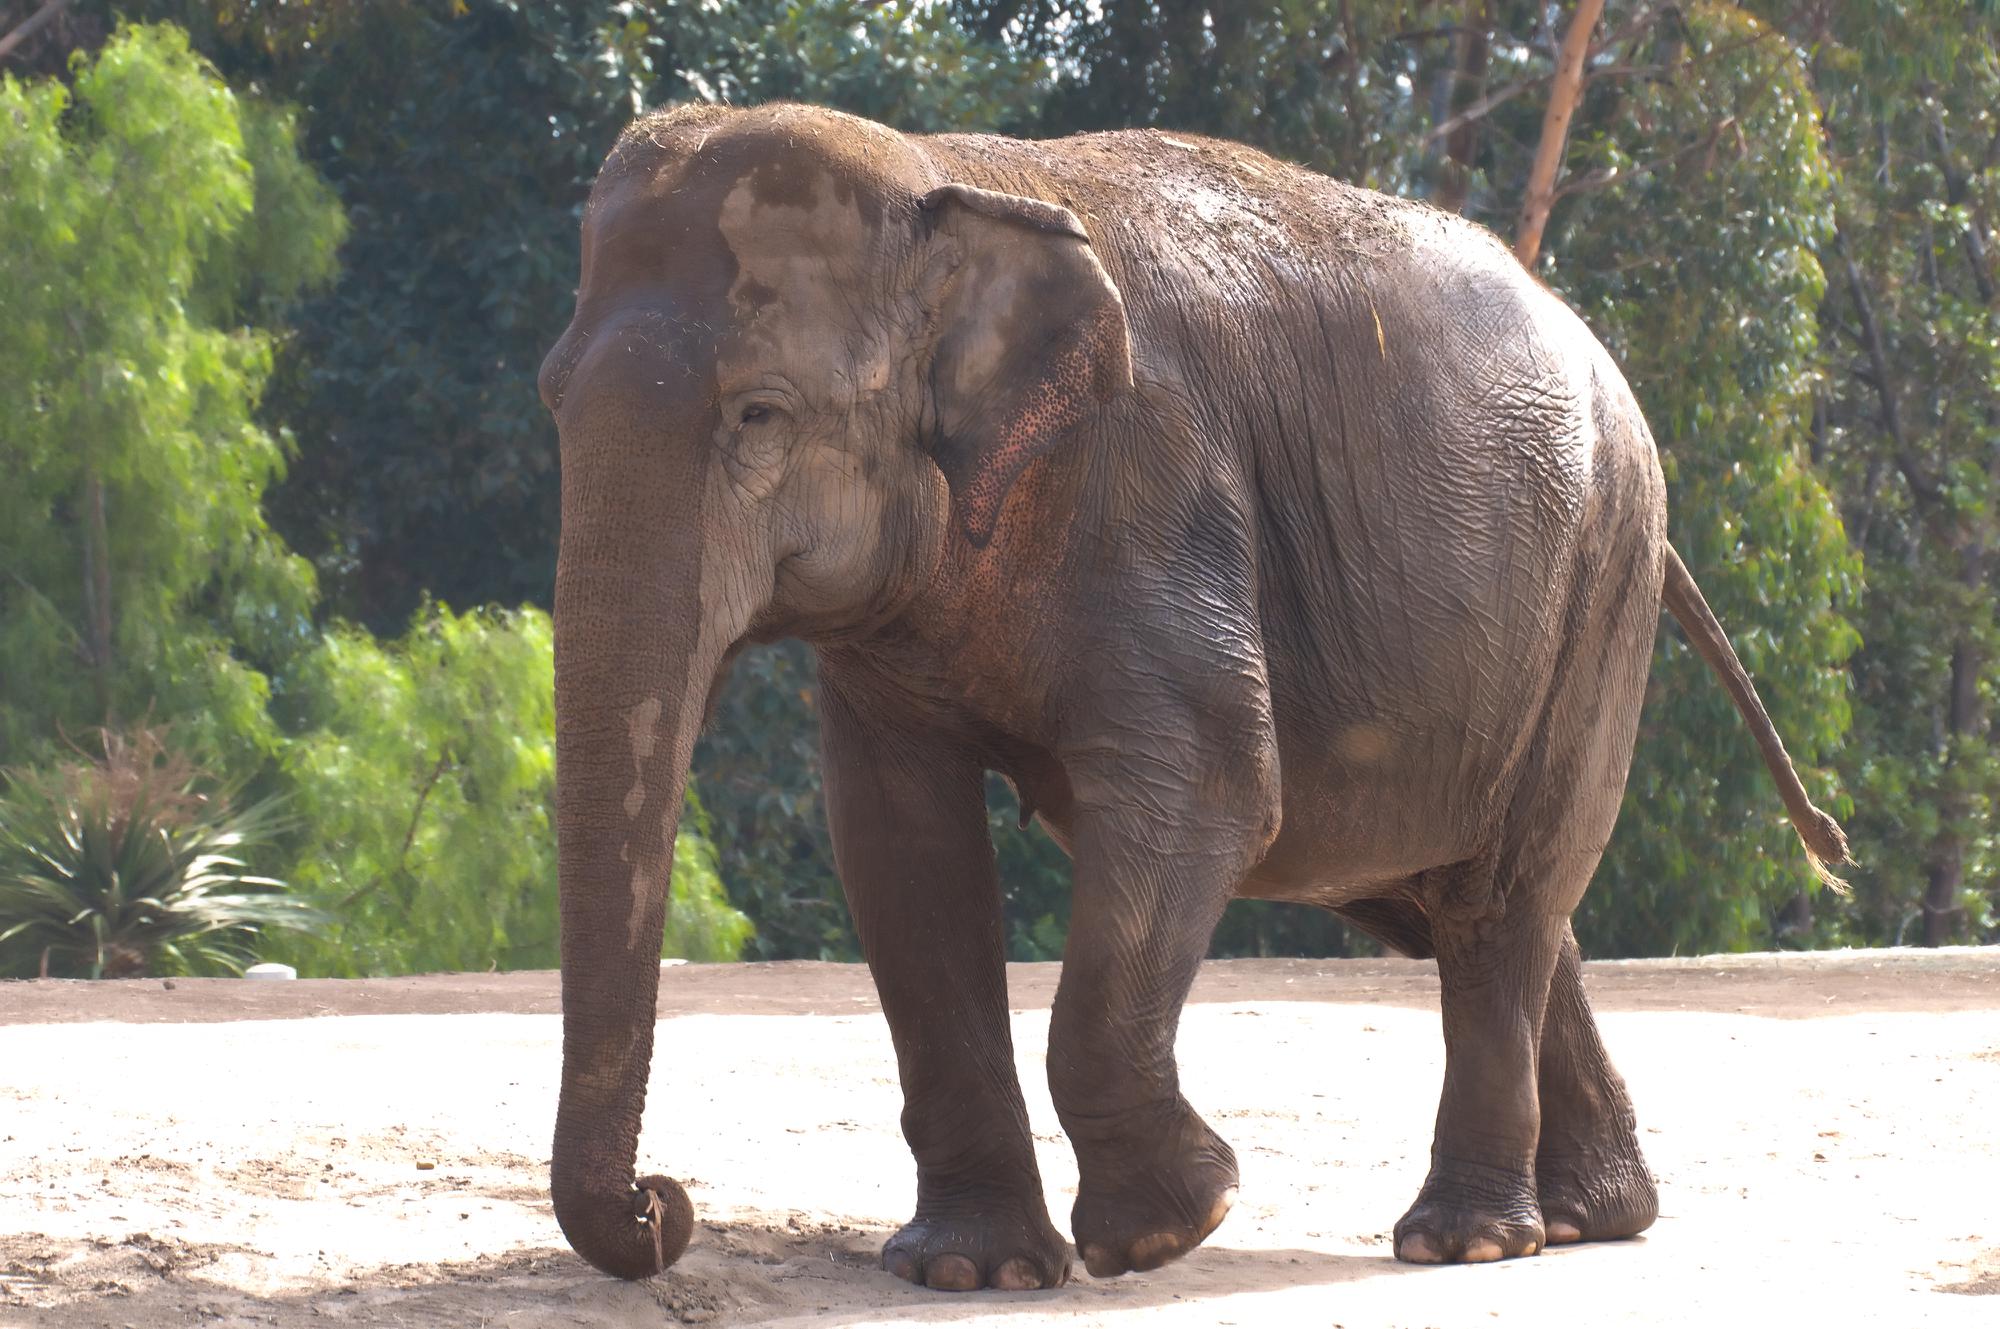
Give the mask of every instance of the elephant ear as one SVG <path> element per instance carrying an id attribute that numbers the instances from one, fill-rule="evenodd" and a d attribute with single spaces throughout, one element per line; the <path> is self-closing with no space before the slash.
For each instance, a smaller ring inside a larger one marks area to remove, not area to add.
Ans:
<path id="1" fill-rule="evenodd" d="M 1087 413 L 1132 383 L 1131 353 L 1122 295 L 1095 255 L 1083 225 L 1069 209 L 1030 199 L 949 183 L 921 199 L 944 255 L 931 379 L 938 425 L 933 454 L 949 485 L 962 531 L 975 547 L 985 547 L 992 537 L 1005 496 L 1030 463 L 1053 450 Z"/>

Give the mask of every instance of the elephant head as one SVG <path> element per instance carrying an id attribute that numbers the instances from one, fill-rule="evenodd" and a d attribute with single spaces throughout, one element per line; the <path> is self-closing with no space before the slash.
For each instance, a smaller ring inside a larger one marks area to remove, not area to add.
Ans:
<path id="1" fill-rule="evenodd" d="M 692 746 L 715 690 L 742 645 L 787 636 L 856 639 L 911 608 L 945 558 L 976 557 L 994 538 L 1011 485 L 1132 378 L 1123 303 L 1075 214 L 1043 201 L 972 187 L 925 143 L 834 113 L 783 106 L 745 113 L 705 107 L 642 120 L 627 131 L 602 170 L 583 218 L 581 278 L 573 320 L 542 366 L 539 386 L 561 434 L 562 525 L 555 598 L 564 1055 L 551 1178 L 556 1217 L 579 1254 L 616 1276 L 647 1277 L 679 1257 L 693 1222 L 685 1192 L 666 1178 L 633 1178 L 649 1070 L 666 895 Z"/>

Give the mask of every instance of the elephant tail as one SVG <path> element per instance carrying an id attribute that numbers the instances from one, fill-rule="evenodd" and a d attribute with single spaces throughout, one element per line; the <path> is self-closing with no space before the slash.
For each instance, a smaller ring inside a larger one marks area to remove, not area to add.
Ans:
<path id="1" fill-rule="evenodd" d="M 1782 798 L 1789 817 L 1820 880 L 1843 894 L 1847 885 L 1830 868 L 1850 862 L 1845 834 L 1833 817 L 1813 804 L 1747 673 L 1700 590 L 1674 548 L 1667 547 L 1664 602 L 1707 664 L 1716 673 L 1751 731 Z"/>

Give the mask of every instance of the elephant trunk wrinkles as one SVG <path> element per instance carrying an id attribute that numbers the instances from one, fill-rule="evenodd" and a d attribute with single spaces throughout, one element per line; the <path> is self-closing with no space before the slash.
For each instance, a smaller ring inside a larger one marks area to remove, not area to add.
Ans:
<path id="1" fill-rule="evenodd" d="M 701 631 L 699 514 L 687 512 L 686 492 L 670 503 L 667 480 L 620 478 L 621 492 L 611 495 L 609 477 L 575 473 L 566 460 L 562 541 L 556 583 L 557 815 L 560 865 L 563 1064 L 551 1169 L 554 1212 L 573 1247 L 596 1267 L 623 1278 L 651 1277 L 679 1258 L 692 1231 L 692 1208 L 681 1186 L 661 1176 L 634 1179 L 637 1144 L 650 1069 L 662 938 L 676 831 L 704 694 L 722 653 Z"/>

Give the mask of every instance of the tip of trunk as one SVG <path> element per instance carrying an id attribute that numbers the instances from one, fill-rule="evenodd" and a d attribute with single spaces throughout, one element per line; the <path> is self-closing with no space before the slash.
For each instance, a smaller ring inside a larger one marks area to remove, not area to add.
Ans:
<path id="1" fill-rule="evenodd" d="M 555 1208 L 560 1226 L 576 1252 L 600 1270 L 620 1278 L 635 1280 L 655 1276 L 677 1261 L 689 1242 L 693 1224 L 693 1207 L 684 1189 L 670 1178 L 647 1175 L 621 1193 L 592 1190 L 569 1192 L 555 1187 Z"/>

